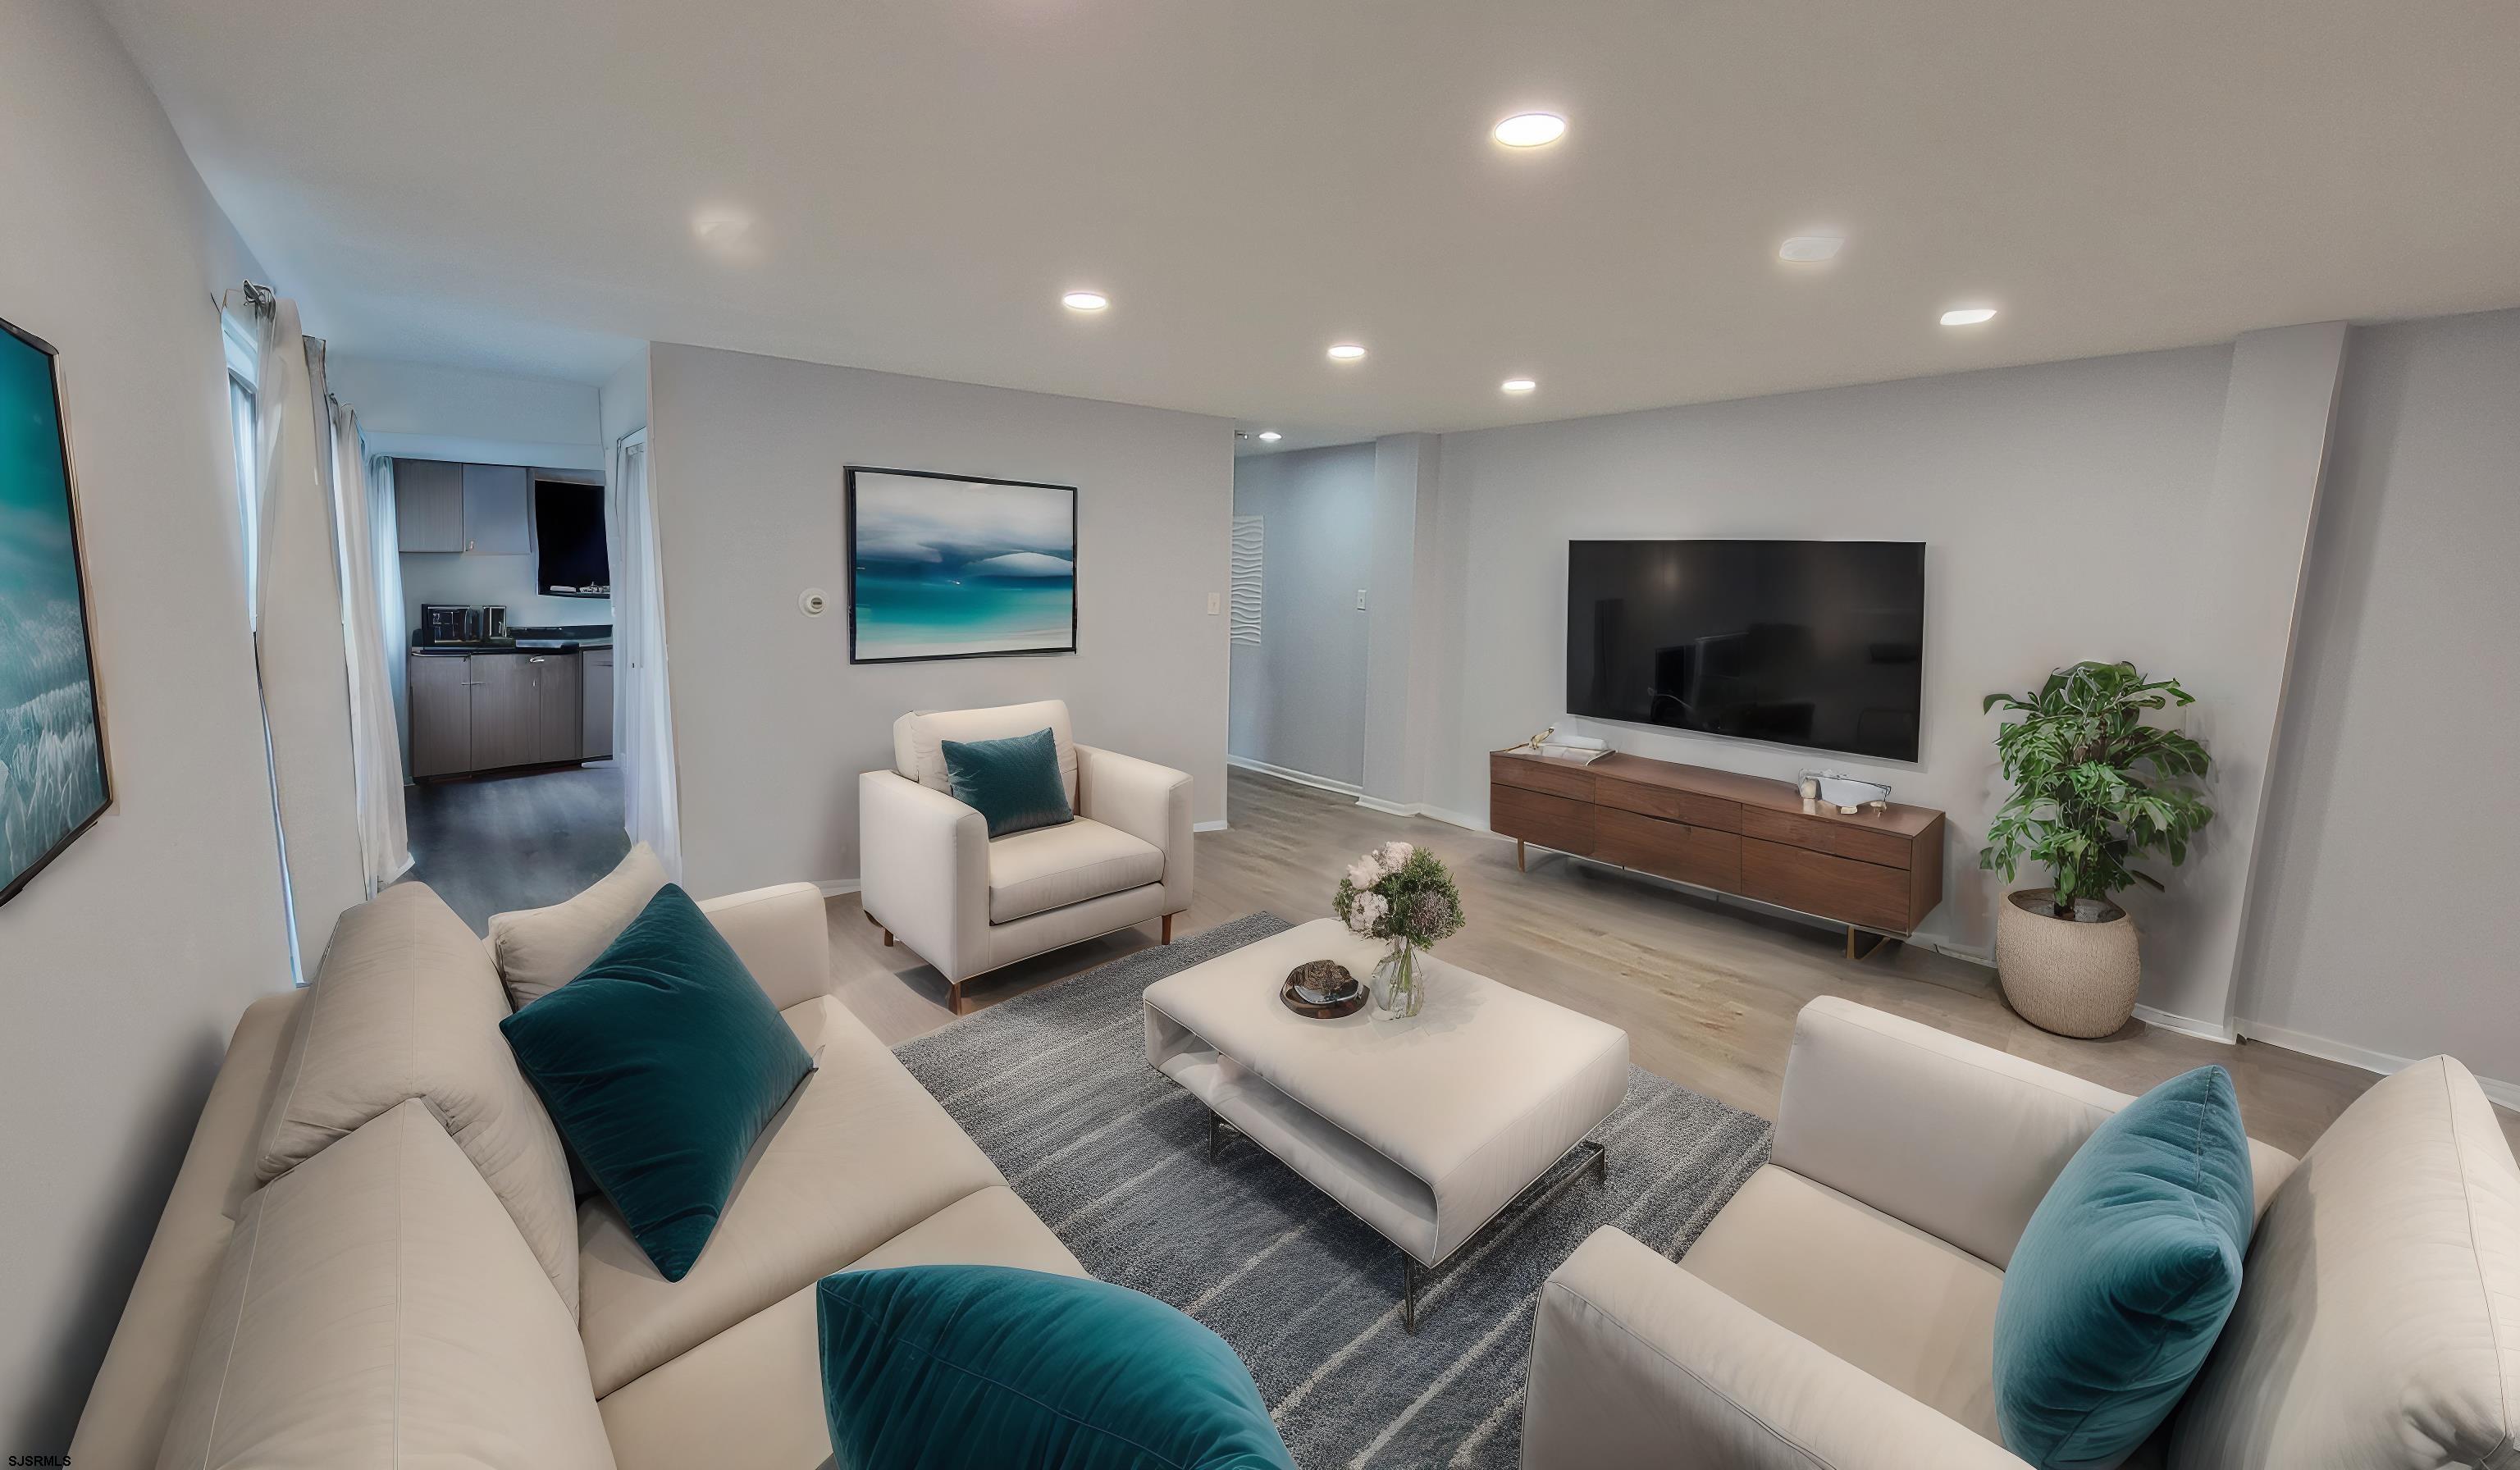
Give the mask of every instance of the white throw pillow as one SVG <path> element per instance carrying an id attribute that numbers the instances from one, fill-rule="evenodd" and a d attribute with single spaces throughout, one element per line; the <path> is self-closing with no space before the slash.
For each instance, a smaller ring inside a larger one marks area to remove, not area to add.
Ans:
<path id="1" fill-rule="evenodd" d="M 628 927 L 669 879 L 650 846 L 640 843 L 606 876 L 568 901 L 544 908 L 493 915 L 488 924 L 488 938 L 513 1007 L 518 1008 L 576 978 Z"/>

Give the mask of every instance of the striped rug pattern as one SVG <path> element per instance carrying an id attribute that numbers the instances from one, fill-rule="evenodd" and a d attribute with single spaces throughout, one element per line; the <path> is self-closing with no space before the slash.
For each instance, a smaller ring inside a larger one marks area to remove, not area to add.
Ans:
<path id="1" fill-rule="evenodd" d="M 1154 980 L 1288 927 L 1275 916 L 1255 913 L 1164 948 L 1151 948 L 984 1010 L 896 1049 L 899 1056 L 1007 1176 L 1013 1188 L 1098 1277 L 1146 1292 L 1184 1310 L 1225 1338 L 1249 1365 L 1286 1442 L 1305 1469 L 1514 1466 L 1533 1312 L 1541 1280 L 1598 1226 L 1610 1224 L 1676 1258 L 1769 1153 L 1768 1122 L 1635 1069 L 1625 1102 L 1594 1136 L 1608 1144 L 1607 1183 L 1580 1182 L 1536 1211 L 1517 1201 L 1420 1293 L 1418 1335 L 1405 1335 L 1400 1321 L 1401 1253 L 1258 1147 L 1236 1139 L 1210 1164 L 1204 1106 L 1146 1063 L 1140 995 Z"/>

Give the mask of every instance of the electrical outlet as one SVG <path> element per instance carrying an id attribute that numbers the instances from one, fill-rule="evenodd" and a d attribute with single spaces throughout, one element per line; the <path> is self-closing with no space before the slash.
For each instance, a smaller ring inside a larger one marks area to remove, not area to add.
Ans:
<path id="1" fill-rule="evenodd" d="M 1368 605 L 1368 595 L 1366 589 L 1359 589 L 1356 594 L 1355 606 L 1357 610 L 1366 610 Z"/>
<path id="2" fill-rule="evenodd" d="M 1210 615 L 1218 615 L 1222 609 L 1222 594 L 1211 592 L 1206 595 L 1206 612 Z"/>

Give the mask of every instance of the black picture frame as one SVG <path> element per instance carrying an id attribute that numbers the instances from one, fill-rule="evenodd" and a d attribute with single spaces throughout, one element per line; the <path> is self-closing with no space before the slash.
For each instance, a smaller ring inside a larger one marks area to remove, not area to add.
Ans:
<path id="1" fill-rule="evenodd" d="M 849 662 L 854 666 L 965 660 L 979 658 L 1023 658 L 1072 655 L 1078 651 L 1081 615 L 1081 542 L 1077 513 L 1078 489 L 1075 485 L 868 465 L 843 466 L 844 548 L 848 565 Z M 1071 566 L 1080 570 L 1071 574 L 1067 641 L 1063 646 L 894 655 L 868 655 L 861 652 L 859 528 L 859 478 L 860 474 L 895 476 L 957 483 L 1061 492 L 1066 495 Z"/>
<path id="2" fill-rule="evenodd" d="M 97 669 L 95 620 L 90 601 L 90 582 L 85 565 L 77 477 L 70 443 L 69 420 L 59 350 L 46 340 L 1 318 L 0 334 L 44 357 L 51 389 L 54 448 L 58 457 L 68 536 L 68 570 L 74 589 L 88 699 L 87 716 L 95 737 L 97 799 L 92 808 L 69 819 L 57 838 L 20 869 L 0 879 L 0 906 L 23 893 L 30 882 L 98 823 L 113 804 L 111 753 L 101 678 Z"/>

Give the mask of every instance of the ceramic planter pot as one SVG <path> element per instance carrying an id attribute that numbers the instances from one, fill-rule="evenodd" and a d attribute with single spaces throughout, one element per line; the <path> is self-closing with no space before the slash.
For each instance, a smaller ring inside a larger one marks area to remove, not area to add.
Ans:
<path id="1" fill-rule="evenodd" d="M 2097 918 L 2060 918 L 2053 915 L 2051 888 L 2009 893 L 1999 913 L 1996 955 L 2001 985 L 2013 1010 L 2041 1029 L 2065 1036 L 2089 1039 L 2112 1035 L 2133 1015 L 2140 981 L 2139 936 L 2128 913 L 2105 901 L 2077 900 L 2078 912 Z"/>

